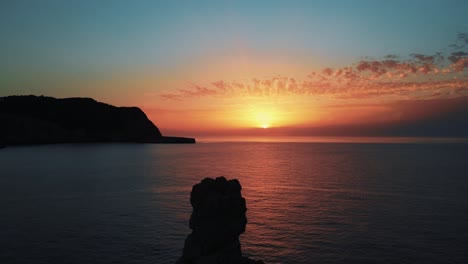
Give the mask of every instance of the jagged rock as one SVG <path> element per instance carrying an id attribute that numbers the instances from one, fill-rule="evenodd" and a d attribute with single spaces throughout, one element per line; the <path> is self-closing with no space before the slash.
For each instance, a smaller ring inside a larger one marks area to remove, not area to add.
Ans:
<path id="1" fill-rule="evenodd" d="M 245 199 L 241 195 L 241 186 L 238 180 L 234 179 L 229 181 L 222 177 L 215 178 L 217 179 L 206 178 L 199 183 L 193 186 L 190 199 L 193 209 L 189 224 L 192 231 L 186 238 L 182 257 L 176 262 L 179 264 L 187 264 L 191 263 L 204 264 L 260 264 L 264 261 L 256 261 L 242 256 L 241 247 L 239 236 L 244 232 L 247 223 L 246 212 L 247 211 Z"/>

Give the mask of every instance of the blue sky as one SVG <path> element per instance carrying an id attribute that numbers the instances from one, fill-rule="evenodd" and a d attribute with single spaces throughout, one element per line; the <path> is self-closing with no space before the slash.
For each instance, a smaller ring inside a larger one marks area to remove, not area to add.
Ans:
<path id="1" fill-rule="evenodd" d="M 110 69 L 116 68 L 177 65 L 193 58 L 199 59 L 205 56 L 235 52 L 236 45 L 240 43 L 253 52 L 273 56 L 279 52 L 290 52 L 299 57 L 319 55 L 328 58 L 331 64 L 345 63 L 363 56 L 383 56 L 387 54 L 432 53 L 445 48 L 456 39 L 456 34 L 467 30 L 468 1 L 462 1 L 85 1 L 2 1 L 0 11 L 0 32 L 3 37 L 0 51 L 2 68 L 14 66 L 18 70 L 37 69 L 66 70 L 75 71 L 90 67 Z"/>

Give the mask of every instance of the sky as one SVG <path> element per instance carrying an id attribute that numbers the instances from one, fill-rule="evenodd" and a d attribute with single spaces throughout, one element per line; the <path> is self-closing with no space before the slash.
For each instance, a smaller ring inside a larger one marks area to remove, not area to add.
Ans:
<path id="1" fill-rule="evenodd" d="M 468 136 L 468 15 L 468 1 L 344 1 L 176 1 L 44 0 L 40 1 L 4 0 L 0 4 L 0 96 L 32 94 L 59 97 L 89 97 L 118 106 L 139 106 L 164 134 L 179 136 L 227 135 L 409 135 Z"/>

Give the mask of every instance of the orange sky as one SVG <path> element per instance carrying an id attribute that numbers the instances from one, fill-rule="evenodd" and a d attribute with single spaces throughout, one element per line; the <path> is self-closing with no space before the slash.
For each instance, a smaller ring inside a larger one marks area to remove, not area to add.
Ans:
<path id="1" fill-rule="evenodd" d="M 1 6 L 0 35 L 4 36 L 0 50 L 0 96 L 33 94 L 57 97 L 87 97 L 118 106 L 139 106 L 164 134 L 178 136 L 250 134 L 359 134 L 359 127 L 366 128 L 367 134 L 406 133 L 402 130 L 394 131 L 394 127 L 402 126 L 412 110 L 418 114 L 410 120 L 424 131 L 440 128 L 423 122 L 431 120 L 444 127 L 443 123 L 458 124 L 455 120 L 463 110 L 457 108 L 468 94 L 468 64 L 467 1 L 390 1 L 272 1 L 267 4 L 260 1 L 126 1 L 112 4 L 85 0 L 66 3 L 45 0 L 26 4 L 19 1 L 7 1 Z M 439 108 L 449 104 L 453 109 L 444 111 L 445 118 L 441 118 Z M 440 104 L 439 99 L 456 100 Z M 428 106 L 421 101 L 434 101 Z M 409 108 L 413 104 L 421 108 Z"/>
<path id="2" fill-rule="evenodd" d="M 185 133 L 203 134 L 208 131 L 215 131 L 219 134 L 229 135 L 259 127 L 264 130 L 289 131 L 294 128 L 336 126 L 356 124 L 387 123 L 401 120 L 402 111 L 396 102 L 416 100 L 450 99 L 468 95 L 468 80 L 465 69 L 468 64 L 468 58 L 461 57 L 450 60 L 444 59 L 438 54 L 430 55 L 412 54 L 404 59 L 390 55 L 380 59 L 361 60 L 344 66 L 321 68 L 317 65 L 282 62 L 272 62 L 266 67 L 263 61 L 257 61 L 244 57 L 232 60 L 232 64 L 211 63 L 201 64 L 199 68 L 190 68 L 177 72 L 177 76 L 186 71 L 191 82 L 180 82 L 177 78 L 171 79 L 171 73 L 165 77 L 155 76 L 153 80 L 142 78 L 138 85 L 148 87 L 145 99 L 141 102 L 136 102 L 161 129 L 164 133 L 178 135 Z M 151 86 L 168 87 L 162 91 L 151 93 Z M 426 109 L 428 114 L 438 110 Z M 276 72 L 289 74 L 267 74 Z"/>

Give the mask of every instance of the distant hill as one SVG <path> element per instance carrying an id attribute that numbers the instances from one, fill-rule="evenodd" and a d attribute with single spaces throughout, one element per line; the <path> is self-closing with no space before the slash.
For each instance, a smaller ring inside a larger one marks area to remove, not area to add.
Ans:
<path id="1" fill-rule="evenodd" d="M 16 96 L 0 97 L 0 145 L 67 143 L 94 142 L 128 142 L 151 143 L 196 143 L 194 138 L 168 137 L 163 136 L 157 127 L 150 121 L 142 110 L 137 107 L 118 107 L 96 101 L 90 98 L 72 98 L 58 99 L 51 97 L 29 95 L 31 96 Z"/>

